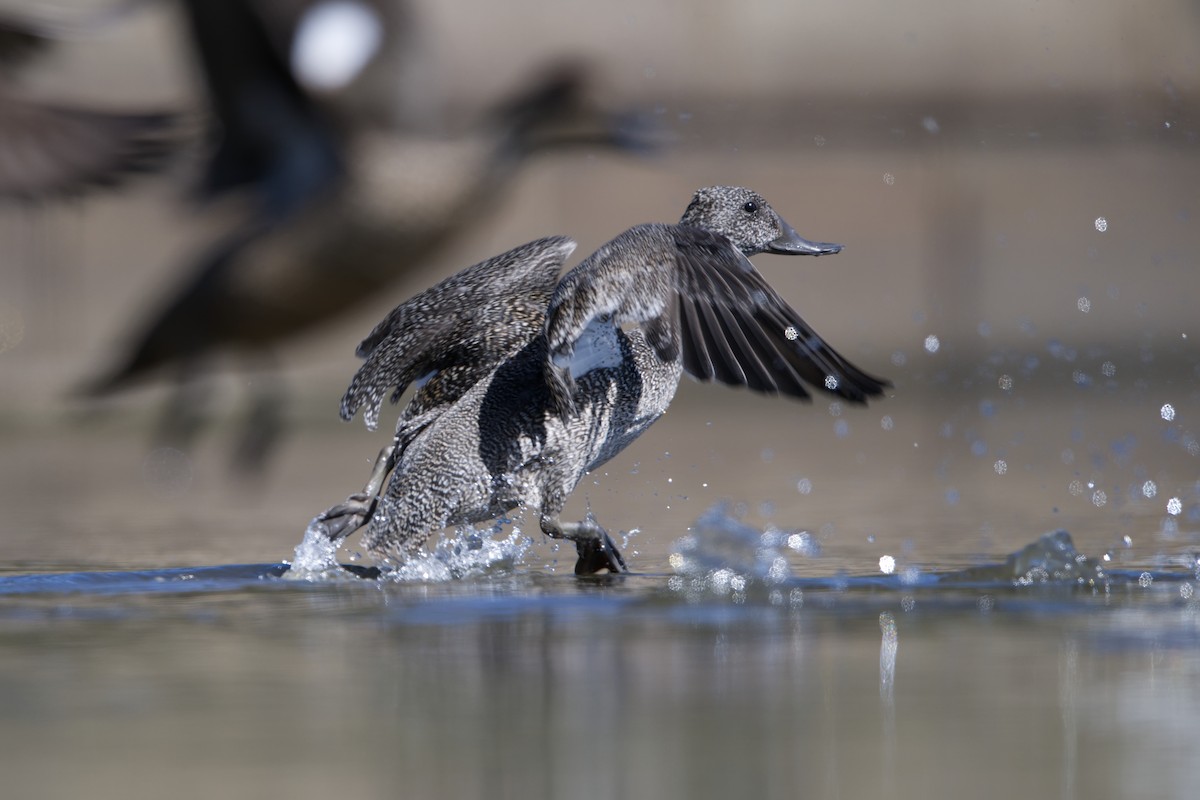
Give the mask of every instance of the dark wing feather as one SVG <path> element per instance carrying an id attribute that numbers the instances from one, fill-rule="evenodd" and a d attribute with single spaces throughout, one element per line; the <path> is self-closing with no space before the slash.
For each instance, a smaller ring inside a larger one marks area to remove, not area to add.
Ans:
<path id="1" fill-rule="evenodd" d="M 703 326 L 697 315 L 697 310 L 693 303 L 677 294 L 675 303 L 679 309 L 683 362 L 684 369 L 690 374 L 702 381 L 712 380 L 715 376 L 715 366 L 706 346 Z"/>
<path id="2" fill-rule="evenodd" d="M 889 382 L 869 375 L 846 360 L 819 337 L 724 237 L 698 228 L 678 226 L 674 229 L 678 258 L 675 287 L 680 299 L 684 368 L 696 378 L 749 387 L 757 391 L 786 394 L 799 398 L 809 397 L 800 380 L 856 403 L 883 393 Z"/>
<path id="3" fill-rule="evenodd" d="M 409 416 L 453 402 L 469 388 L 542 332 L 547 304 L 565 260 L 575 248 L 575 243 L 566 237 L 551 237 L 534 241 L 466 269 L 395 307 L 359 346 L 358 354 L 365 359 L 342 399 L 341 416 L 348 420 L 365 404 L 364 419 L 374 429 L 384 397 L 391 391 L 395 400 L 414 379 L 433 374 L 431 379 L 419 390 L 405 416 Z"/>

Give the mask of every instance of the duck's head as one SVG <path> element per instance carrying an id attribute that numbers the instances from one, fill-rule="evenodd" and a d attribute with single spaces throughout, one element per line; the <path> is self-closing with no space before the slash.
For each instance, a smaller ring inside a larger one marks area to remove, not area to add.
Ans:
<path id="1" fill-rule="evenodd" d="M 758 193 L 743 187 L 716 186 L 703 188 L 696 192 L 680 221 L 681 224 L 703 228 L 727 237 L 741 253 L 747 256 L 765 252 L 789 255 L 821 255 L 838 253 L 843 245 L 810 241 L 800 236 Z"/>

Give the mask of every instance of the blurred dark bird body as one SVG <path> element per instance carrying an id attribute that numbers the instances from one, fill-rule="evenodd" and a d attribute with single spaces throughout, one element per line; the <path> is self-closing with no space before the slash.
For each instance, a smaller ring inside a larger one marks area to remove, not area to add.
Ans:
<path id="1" fill-rule="evenodd" d="M 167 364 L 183 364 L 223 349 L 251 352 L 267 348 L 327 321 L 369 299 L 430 257 L 437 249 L 484 217 L 531 151 L 521 130 L 489 128 L 482 135 L 449 140 L 428 140 L 377 133 L 360 135 L 347 155 L 344 173 L 281 223 L 251 219 L 203 255 L 191 279 L 155 317 L 140 337 L 128 360 L 94 386 L 95 391 L 113 391 Z"/>
<path id="2" fill-rule="evenodd" d="M 398 397 L 410 383 L 417 387 L 364 490 L 315 518 L 314 525 L 336 542 L 366 523 L 365 546 L 379 557 L 408 557 L 434 532 L 448 526 L 490 520 L 520 506 L 535 510 L 546 535 L 575 541 L 579 556 L 576 573 L 625 570 L 624 562 L 607 533 L 592 519 L 571 523 L 559 520 L 567 498 L 584 475 L 618 454 L 666 411 L 684 370 L 694 377 L 807 400 L 806 384 L 856 403 L 881 394 L 888 383 L 859 370 L 826 344 L 766 282 L 746 258 L 758 252 L 817 256 L 840 251 L 840 246 L 803 240 L 758 194 L 734 186 L 700 189 L 678 225 L 642 224 L 616 237 L 559 279 L 558 273 L 575 244 L 562 236 L 539 240 L 469 268 L 397 307 L 358 348 L 365 360 L 343 398 L 341 415 L 348 420 L 362 407 L 368 425 L 374 427 L 384 396 Z"/>

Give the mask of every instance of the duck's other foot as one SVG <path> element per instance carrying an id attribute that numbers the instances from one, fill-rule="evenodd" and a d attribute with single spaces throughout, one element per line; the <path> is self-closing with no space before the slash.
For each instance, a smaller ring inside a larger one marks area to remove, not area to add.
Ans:
<path id="1" fill-rule="evenodd" d="M 590 517 L 587 519 L 572 523 L 564 523 L 555 518 L 542 517 L 541 526 L 544 533 L 553 538 L 566 539 L 575 542 L 578 557 L 574 571 L 576 575 L 584 576 L 607 572 L 613 574 L 626 573 L 630 570 L 608 532 Z"/>
<path id="2" fill-rule="evenodd" d="M 382 571 L 379 567 L 373 566 L 366 566 L 348 563 L 338 564 L 342 569 L 359 578 L 366 580 L 377 580 L 383 575 Z"/>

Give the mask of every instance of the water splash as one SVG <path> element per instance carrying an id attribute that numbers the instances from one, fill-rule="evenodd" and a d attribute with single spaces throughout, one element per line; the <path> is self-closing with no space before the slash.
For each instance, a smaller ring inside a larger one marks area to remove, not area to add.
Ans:
<path id="1" fill-rule="evenodd" d="M 460 529 L 451 536 L 443 536 L 431 552 L 412 557 L 390 569 L 385 569 L 380 579 L 396 582 L 443 582 L 490 574 L 510 572 L 519 564 L 532 544 L 532 540 L 515 527 L 504 539 L 491 538 L 496 529 L 482 532 L 468 526 Z"/>
<path id="2" fill-rule="evenodd" d="M 381 580 L 396 582 L 443 582 L 498 572 L 511 571 L 522 559 L 533 542 L 515 527 L 505 539 L 491 538 L 500 529 L 498 524 L 494 529 L 482 532 L 468 526 L 458 529 L 453 535 L 441 537 L 432 550 L 401 560 L 382 560 L 377 569 Z M 338 544 L 331 540 L 325 523 L 315 517 L 310 523 L 301 542 L 295 549 L 295 558 L 283 578 L 291 580 L 324 581 L 359 580 L 359 576 L 340 565 L 337 559 Z"/>
<path id="3" fill-rule="evenodd" d="M 314 517 L 307 527 L 301 543 L 297 545 L 294 551 L 294 558 L 288 570 L 282 577 L 287 580 L 322 581 L 341 579 L 352 579 L 352 575 L 341 568 L 337 560 L 338 544 L 332 540 L 325 524 L 319 517 Z"/>
<path id="4" fill-rule="evenodd" d="M 974 581 L 1010 581 L 1016 586 L 1058 583 L 1095 587 L 1107 585 L 1109 578 L 1100 563 L 1078 552 L 1069 533 L 1065 530 L 1058 530 L 1043 535 L 1033 543 L 1008 556 L 1004 563 L 977 567 L 939 576 L 943 582 Z"/>
<path id="5" fill-rule="evenodd" d="M 777 586 L 791 579 L 792 574 L 787 555 L 788 551 L 814 557 L 820 549 L 811 533 L 803 531 L 785 531 L 773 528 L 761 531 L 740 521 L 731 515 L 727 504 L 721 503 L 709 508 L 693 525 L 690 534 L 675 542 L 669 561 L 676 574 L 671 581 L 672 588 L 721 594 L 742 594 L 751 586 L 757 584 L 768 588 Z"/>

